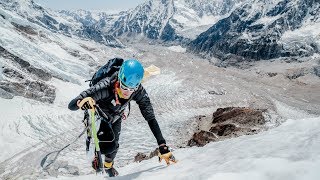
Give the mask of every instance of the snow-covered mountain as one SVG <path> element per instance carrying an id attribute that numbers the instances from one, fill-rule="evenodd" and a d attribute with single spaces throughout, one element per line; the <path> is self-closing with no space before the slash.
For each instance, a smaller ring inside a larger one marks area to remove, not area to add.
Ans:
<path id="1" fill-rule="evenodd" d="M 83 19 L 72 16 L 65 17 L 60 14 L 45 8 L 37 4 L 32 0 L 4 0 L 0 2 L 0 8 L 10 11 L 15 12 L 22 17 L 33 23 L 37 24 L 53 32 L 58 32 L 71 37 L 75 35 L 84 39 L 93 40 L 97 42 L 102 43 L 109 46 L 116 47 L 123 47 L 123 44 L 121 42 L 111 35 L 108 35 L 101 31 L 99 27 L 96 26 L 94 22 L 86 21 Z"/>
<path id="2" fill-rule="evenodd" d="M 112 27 L 116 20 L 118 20 L 120 16 L 123 16 L 127 14 L 127 11 L 123 11 L 119 12 L 115 11 L 89 11 L 81 9 L 79 10 L 63 10 L 55 11 L 56 15 L 69 22 L 69 24 L 79 24 L 82 26 L 89 28 L 94 28 L 102 32 L 106 35 L 108 34 L 107 31 Z"/>
<path id="3" fill-rule="evenodd" d="M 270 59 L 285 56 L 310 56 L 315 53 L 319 53 L 320 45 L 319 26 L 320 28 L 320 2 L 316 0 L 295 0 L 291 1 L 285 0 L 276 0 L 272 1 L 258 0 L 251 0 L 236 9 L 229 16 L 221 20 L 205 32 L 200 35 L 193 41 L 189 44 L 189 51 L 207 56 L 215 56 L 224 59 L 228 59 L 234 55 L 254 60 L 265 59 Z M 227 64 L 228 62 L 223 62 Z"/>
<path id="4" fill-rule="evenodd" d="M 68 33 L 74 33 L 77 31 L 85 35 L 91 32 L 95 33 L 91 28 L 86 31 L 77 30 L 74 32 L 64 30 L 72 30 L 71 27 L 76 29 L 84 27 L 81 23 L 64 18 L 55 14 L 51 15 L 51 11 L 45 9 L 29 0 L 17 1 L 10 0 L 0 1 L 0 23 L 1 21 L 0 32 L 1 36 L 0 45 L 1 70 L 0 95 L 3 98 L 11 99 L 16 96 L 21 96 L 43 102 L 54 103 L 56 96 L 56 88 L 50 82 L 54 77 L 63 81 L 81 84 L 78 76 L 88 76 L 90 67 L 96 67 L 98 61 L 105 58 L 104 52 L 109 54 L 112 50 L 115 57 L 118 48 L 110 49 L 106 48 L 101 52 L 96 50 L 96 48 L 107 44 L 112 47 L 120 45 L 110 41 L 113 37 L 109 35 L 103 35 L 106 37 L 102 43 L 98 38 L 99 33 L 95 34 L 97 38 L 88 35 L 87 38 L 81 38 Z M 75 76 L 70 75 L 70 72 L 75 73 Z M 71 28 L 61 29 L 62 26 Z"/>
<path id="5" fill-rule="evenodd" d="M 184 38 L 193 38 L 214 23 L 222 16 L 228 13 L 237 5 L 243 1 L 241 0 L 217 1 L 213 0 L 150 0 L 132 9 L 126 14 L 120 16 L 109 31 L 111 33 L 116 36 L 123 35 L 131 36 L 140 35 L 153 39 L 161 39 L 167 41 L 181 40 Z"/>
<path id="6" fill-rule="evenodd" d="M 123 15 L 127 13 L 126 11 L 116 12 L 110 11 L 112 12 L 96 11 L 76 10 L 61 10 L 57 12 L 62 16 L 62 18 L 66 19 L 71 23 L 76 23 L 74 24 L 80 23 L 84 26 L 89 27 L 96 27 L 105 32 L 106 31 L 111 28 L 114 23 L 119 17 L 119 16 Z"/>
<path id="7" fill-rule="evenodd" d="M 319 2 L 312 0 L 305 1 L 299 0 L 292 1 L 282 0 L 267 1 L 261 0 L 230 0 L 226 1 L 202 0 L 150 0 L 130 10 L 118 13 L 92 12 L 83 10 L 54 12 L 45 9 L 29 0 L 25 0 L 18 4 L 13 0 L 6 0 L 2 2 L 5 8 L 13 10 L 32 21 L 55 32 L 61 32 L 69 36 L 75 35 L 86 39 L 90 39 L 114 47 L 123 47 L 124 45 L 114 37 L 121 36 L 130 37 L 129 40 L 144 37 L 151 39 L 160 39 L 166 41 L 175 41 L 184 44 L 193 40 L 189 45 L 188 51 L 206 56 L 214 56 L 223 59 L 236 59 L 236 61 L 243 61 L 240 57 L 251 59 L 271 59 L 286 56 L 309 56 L 319 51 L 319 37 L 317 31 L 312 31 L 319 26 Z M 231 64 L 235 61 L 224 61 L 219 65 Z"/>

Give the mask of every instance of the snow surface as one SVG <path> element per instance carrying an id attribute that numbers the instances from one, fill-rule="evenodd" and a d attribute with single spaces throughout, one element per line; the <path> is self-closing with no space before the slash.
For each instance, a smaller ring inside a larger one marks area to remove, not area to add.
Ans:
<path id="1" fill-rule="evenodd" d="M 281 38 L 281 42 L 284 44 L 284 48 L 286 49 L 294 47 L 305 46 L 312 48 L 314 47 L 310 47 L 310 44 L 319 48 L 320 46 L 320 22 L 316 22 L 318 23 L 306 23 L 305 25 L 298 29 L 291 31 L 287 31 L 283 34 Z"/>
<path id="2" fill-rule="evenodd" d="M 172 46 L 168 47 L 168 49 L 175 52 L 179 52 L 183 53 L 186 52 L 186 48 L 184 48 L 180 46 Z"/>
<path id="3" fill-rule="evenodd" d="M 297 119 L 296 120 L 290 119 L 278 127 L 260 134 L 251 136 L 245 136 L 220 142 L 211 143 L 203 147 L 184 148 L 174 151 L 174 155 L 179 161 L 178 163 L 167 167 L 164 163 L 158 164 L 156 157 L 149 160 L 138 163 L 134 163 L 118 169 L 120 176 L 112 179 L 186 179 L 194 180 L 195 179 L 208 179 L 213 180 L 217 179 L 234 180 L 286 180 L 318 180 L 320 176 L 318 169 L 320 165 L 320 117 L 315 118 Z M 52 179 L 105 179 L 104 175 L 89 175 L 85 176 L 71 178 L 61 177 Z"/>

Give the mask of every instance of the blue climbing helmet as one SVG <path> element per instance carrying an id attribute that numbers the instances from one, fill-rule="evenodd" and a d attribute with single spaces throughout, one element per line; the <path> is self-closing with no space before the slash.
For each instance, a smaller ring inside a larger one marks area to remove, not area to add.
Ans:
<path id="1" fill-rule="evenodd" d="M 140 85 L 141 81 L 142 81 L 144 73 L 144 69 L 142 65 L 138 60 L 134 59 L 131 59 L 124 61 L 119 71 L 118 77 L 121 82 L 121 83 L 130 88 L 135 88 Z"/>

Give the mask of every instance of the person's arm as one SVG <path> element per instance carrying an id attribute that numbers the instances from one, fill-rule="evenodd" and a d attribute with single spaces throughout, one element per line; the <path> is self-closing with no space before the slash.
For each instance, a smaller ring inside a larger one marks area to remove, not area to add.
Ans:
<path id="1" fill-rule="evenodd" d="M 71 101 L 68 106 L 69 109 L 72 110 L 77 110 L 80 108 L 77 106 L 77 102 L 87 97 L 92 97 L 95 102 L 96 100 L 96 102 L 109 96 L 108 87 L 109 89 L 110 83 L 109 79 L 107 79 L 100 81 L 100 82 L 88 89 L 84 91 L 78 96 L 72 100 Z"/>
<path id="2" fill-rule="evenodd" d="M 149 126 L 153 134 L 157 140 L 158 145 L 165 144 L 166 144 L 166 142 L 162 135 L 160 128 L 154 114 L 154 111 L 148 95 L 144 88 L 141 86 L 138 91 L 136 95 L 134 96 L 133 100 L 135 100 L 139 106 L 139 108 L 143 116 L 148 123 Z"/>

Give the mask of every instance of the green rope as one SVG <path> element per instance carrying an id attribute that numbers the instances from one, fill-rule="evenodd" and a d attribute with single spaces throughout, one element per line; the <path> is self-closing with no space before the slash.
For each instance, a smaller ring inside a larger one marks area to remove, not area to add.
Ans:
<path id="1" fill-rule="evenodd" d="M 92 135 L 94 140 L 96 151 L 100 151 L 99 142 L 97 135 L 96 127 L 95 118 L 95 111 L 91 111 L 91 119 L 92 131 Z"/>

